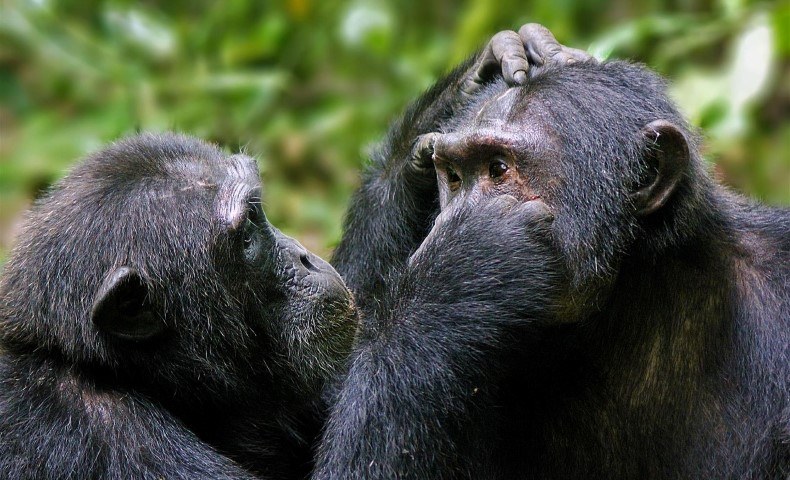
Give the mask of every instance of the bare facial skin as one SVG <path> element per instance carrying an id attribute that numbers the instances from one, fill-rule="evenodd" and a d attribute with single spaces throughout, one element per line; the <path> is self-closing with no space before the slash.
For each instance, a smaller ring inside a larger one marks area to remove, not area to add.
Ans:
<path id="1" fill-rule="evenodd" d="M 551 197 L 552 178 L 557 178 L 546 171 L 551 167 L 559 149 L 552 140 L 556 137 L 551 130 L 537 121 L 528 121 L 516 124 L 510 120 L 518 94 L 518 89 L 509 89 L 478 107 L 471 124 L 454 132 L 434 135 L 432 139 L 432 157 L 436 170 L 440 204 L 442 211 L 457 198 L 463 198 L 465 202 L 478 202 L 481 198 L 508 195 L 523 202 L 544 200 Z M 540 118 L 540 103 L 529 102 L 523 116 L 527 118 Z"/>

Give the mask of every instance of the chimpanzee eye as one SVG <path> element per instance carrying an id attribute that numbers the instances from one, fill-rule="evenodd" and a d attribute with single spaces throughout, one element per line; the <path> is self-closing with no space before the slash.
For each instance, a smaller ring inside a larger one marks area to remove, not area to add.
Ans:
<path id="1" fill-rule="evenodd" d="M 259 236 L 260 229 L 265 221 L 265 218 L 259 198 L 253 198 L 248 202 L 247 209 L 247 215 L 244 226 L 243 239 L 245 248 L 249 248 L 255 243 L 255 239 Z"/>
<path id="2" fill-rule="evenodd" d="M 499 179 L 506 173 L 509 168 L 507 164 L 502 160 L 498 159 L 494 161 L 489 165 L 489 172 L 490 178 L 495 179 Z"/>
<path id="3" fill-rule="evenodd" d="M 261 226 L 263 222 L 264 216 L 260 202 L 261 201 L 257 200 L 251 200 L 248 204 L 247 217 L 247 221 L 252 223 L 257 226 Z"/>
<path id="4" fill-rule="evenodd" d="M 457 189 L 461 181 L 460 177 L 457 173 L 452 167 L 448 166 L 446 169 L 447 179 L 449 185 L 452 190 Z"/>

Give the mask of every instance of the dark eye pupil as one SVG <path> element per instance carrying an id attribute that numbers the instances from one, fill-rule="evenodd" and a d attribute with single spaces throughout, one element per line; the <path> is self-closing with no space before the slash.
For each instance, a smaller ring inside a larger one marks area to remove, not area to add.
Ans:
<path id="1" fill-rule="evenodd" d="M 504 175 L 508 168 L 507 164 L 499 160 L 491 163 L 489 169 L 489 173 L 491 178 L 499 178 Z"/>
<path id="2" fill-rule="evenodd" d="M 457 173 L 451 168 L 448 168 L 447 171 L 448 182 L 453 183 L 460 182 L 461 180 Z"/>
<path id="3" fill-rule="evenodd" d="M 261 206 L 258 201 L 250 201 L 247 208 L 247 216 L 244 228 L 244 234 L 243 238 L 245 247 L 249 247 L 253 244 L 253 240 L 259 230 L 265 221 Z"/>
<path id="4" fill-rule="evenodd" d="M 248 206 L 247 220 L 257 226 L 261 226 L 263 217 L 262 209 L 260 203 L 256 202 L 250 202 Z"/>

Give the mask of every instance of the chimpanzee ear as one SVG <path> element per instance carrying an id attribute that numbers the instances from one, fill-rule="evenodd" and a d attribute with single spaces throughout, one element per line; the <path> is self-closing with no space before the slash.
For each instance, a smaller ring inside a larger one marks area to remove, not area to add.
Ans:
<path id="1" fill-rule="evenodd" d="M 690 160 L 689 146 L 685 137 L 681 130 L 673 124 L 664 120 L 656 120 L 644 127 L 642 131 L 646 142 L 646 156 L 644 160 L 647 170 L 631 195 L 638 216 L 646 216 L 658 210 L 671 196 L 680 182 Z"/>
<path id="2" fill-rule="evenodd" d="M 108 274 L 99 289 L 95 297 L 91 313 L 91 319 L 94 325 L 101 331 L 121 339 L 133 341 L 142 341 L 150 339 L 163 332 L 165 328 L 164 322 L 154 309 L 148 295 L 149 291 L 148 284 L 135 269 L 123 266 L 115 269 Z"/>

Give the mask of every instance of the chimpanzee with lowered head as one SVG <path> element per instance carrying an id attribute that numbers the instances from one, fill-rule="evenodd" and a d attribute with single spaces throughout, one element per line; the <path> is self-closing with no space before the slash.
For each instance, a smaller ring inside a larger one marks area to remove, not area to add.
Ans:
<path id="1" fill-rule="evenodd" d="M 316 465 L 317 479 L 508 479 L 523 478 L 786 479 L 790 474 L 790 211 L 758 205 L 719 187 L 706 172 L 695 137 L 667 97 L 663 81 L 646 69 L 623 62 L 586 62 L 535 69 L 525 86 L 511 88 L 497 80 L 476 94 L 471 106 L 445 123 L 439 132 L 417 142 L 413 156 L 410 182 L 429 182 L 428 160 L 433 159 L 439 191 L 412 198 L 410 233 L 418 243 L 437 208 L 442 212 L 424 242 L 382 288 L 377 307 L 363 322 L 348 376 L 337 394 Z M 358 194 L 340 255 L 364 235 L 358 220 L 396 197 L 375 197 L 377 182 L 387 170 L 374 170 Z"/>
<path id="2" fill-rule="evenodd" d="M 0 475 L 4 478 L 251 478 L 304 478 L 311 468 L 312 446 L 323 424 L 323 389 L 341 369 L 356 327 L 354 303 L 340 278 L 331 267 L 270 225 L 261 210 L 261 189 L 256 162 L 243 155 L 228 156 L 209 144 L 182 136 L 147 134 L 124 140 L 90 156 L 33 209 L 0 279 Z M 529 59 L 572 56 L 539 27 L 523 37 L 509 31 L 495 36 L 487 48 L 432 91 L 432 101 L 422 103 L 390 138 L 396 144 L 410 146 L 416 136 L 433 130 L 495 73 L 500 72 L 512 83 L 525 80 Z"/>
<path id="3" fill-rule="evenodd" d="M 269 224 L 261 208 L 261 188 L 256 161 L 244 155 L 228 156 L 209 144 L 183 136 L 145 134 L 115 143 L 82 162 L 33 210 L 4 271 L 0 288 L 0 471 L 4 478 L 253 478 L 250 472 L 292 477 L 309 469 L 311 446 L 307 433 L 320 429 L 318 402 L 323 382 L 344 363 L 356 326 L 352 297 L 333 268 Z"/>
<path id="4" fill-rule="evenodd" d="M 393 122 L 386 138 L 373 153 L 370 165 L 363 175 L 362 187 L 353 196 L 346 215 L 343 236 L 331 261 L 351 290 L 361 311 L 365 312 L 382 300 L 390 273 L 400 269 L 426 236 L 438 211 L 438 194 L 435 171 L 430 158 L 422 155 L 430 146 L 431 134 L 466 108 L 482 88 L 497 77 L 509 85 L 523 85 L 537 66 L 593 61 L 586 52 L 560 45 L 549 30 L 538 24 L 526 24 L 517 31 L 503 31 L 496 34 L 485 48 L 438 82 L 407 109 L 400 119 Z"/>

